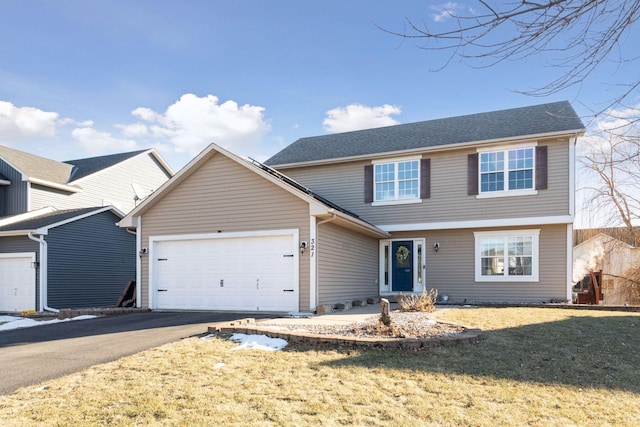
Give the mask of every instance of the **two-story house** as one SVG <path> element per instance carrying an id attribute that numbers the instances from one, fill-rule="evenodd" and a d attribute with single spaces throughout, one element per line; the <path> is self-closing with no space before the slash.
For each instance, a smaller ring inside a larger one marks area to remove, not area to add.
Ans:
<path id="1" fill-rule="evenodd" d="M 213 144 L 119 223 L 122 227 L 138 228 L 138 250 L 148 255 L 139 259 L 140 304 L 153 308 L 201 308 L 237 310 L 314 311 L 319 305 L 332 304 L 379 295 L 422 292 L 425 288 L 435 288 L 453 302 L 524 302 L 565 301 L 571 299 L 572 229 L 574 214 L 574 169 L 576 141 L 585 128 L 568 101 L 548 104 L 300 139 L 270 158 L 265 165 L 243 159 Z"/>
<path id="2" fill-rule="evenodd" d="M 121 218 L 166 181 L 175 173 L 154 149 L 60 162 L 0 145 L 0 311 L 10 312 L 61 308 L 103 306 L 114 305 L 127 282 L 135 278 L 135 236 L 115 226 Z"/>

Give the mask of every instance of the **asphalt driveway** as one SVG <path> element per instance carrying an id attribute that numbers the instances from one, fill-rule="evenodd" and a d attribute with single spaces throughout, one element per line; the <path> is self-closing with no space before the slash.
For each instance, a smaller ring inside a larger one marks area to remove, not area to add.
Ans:
<path id="1" fill-rule="evenodd" d="M 177 340 L 207 332 L 207 327 L 214 323 L 248 317 L 259 317 L 254 314 L 206 312 L 149 312 L 145 313 L 106 316 L 86 320 L 58 323 L 29 328 L 0 331 L 0 395 L 11 393 L 19 388 L 39 383 L 85 369 L 93 365 L 108 362 Z"/>

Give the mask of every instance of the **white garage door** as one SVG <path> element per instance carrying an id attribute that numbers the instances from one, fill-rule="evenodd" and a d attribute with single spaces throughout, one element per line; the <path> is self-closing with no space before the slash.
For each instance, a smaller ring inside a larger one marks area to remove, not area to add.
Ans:
<path id="1" fill-rule="evenodd" d="M 293 235 L 269 235 L 225 238 L 165 240 L 155 242 L 151 256 L 155 266 L 154 279 L 151 290 L 155 299 L 151 306 L 159 309 L 233 310 L 238 311 L 298 311 L 298 291 L 296 242 Z"/>
<path id="2" fill-rule="evenodd" d="M 35 254 L 31 253 L 15 253 L 11 254 L 0 254 L 0 311 L 5 312 L 18 312 L 30 310 L 35 310 L 36 271 L 33 266 L 35 259 Z"/>

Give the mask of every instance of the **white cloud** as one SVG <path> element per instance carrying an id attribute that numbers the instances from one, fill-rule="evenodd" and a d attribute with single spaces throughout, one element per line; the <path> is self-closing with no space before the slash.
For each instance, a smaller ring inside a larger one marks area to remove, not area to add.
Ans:
<path id="1" fill-rule="evenodd" d="M 116 127 L 120 129 L 123 135 L 134 138 L 143 137 L 148 136 L 150 132 L 148 127 L 144 124 L 140 123 L 136 123 L 128 125 L 116 125 Z"/>
<path id="2" fill-rule="evenodd" d="M 132 115 L 140 119 L 141 123 L 120 127 L 126 135 L 139 136 L 148 131 L 152 137 L 166 140 L 174 152 L 195 155 L 212 142 L 238 153 L 250 151 L 271 128 L 264 118 L 265 108 L 246 104 L 241 106 L 234 101 L 230 100 L 219 105 L 219 98 L 211 94 L 201 98 L 193 94 L 185 94 L 177 101 L 168 107 L 164 113 L 158 113 L 148 108 L 141 107 L 132 111 Z"/>
<path id="3" fill-rule="evenodd" d="M 446 20 L 455 16 L 455 11 L 463 8 L 460 4 L 453 2 L 446 2 L 448 3 L 438 5 L 434 5 L 429 8 L 436 13 L 431 14 L 432 19 L 436 22 L 442 22 Z"/>
<path id="4" fill-rule="evenodd" d="M 0 101 L 0 132 L 3 142 L 16 142 L 34 137 L 49 138 L 55 136 L 57 127 L 67 121 L 65 120 L 60 120 L 58 113 L 52 112 L 48 112 L 32 107 L 17 107 L 10 102 Z"/>
<path id="5" fill-rule="evenodd" d="M 399 107 L 387 104 L 376 107 L 370 107 L 359 104 L 352 104 L 345 107 L 338 107 L 326 112 L 327 117 L 323 120 L 323 126 L 326 131 L 333 132 L 343 132 L 364 129 L 388 126 L 398 124 L 398 122 L 390 116 L 400 114 L 401 110 Z"/>
<path id="6" fill-rule="evenodd" d="M 106 132 L 100 132 L 90 127 L 81 127 L 73 130 L 71 134 L 89 156 L 94 156 L 119 152 L 124 152 L 133 151 L 139 149 L 138 143 L 134 140 L 115 137 Z"/>
<path id="7" fill-rule="evenodd" d="M 599 116 L 594 129 L 597 131 L 609 130 L 610 131 L 623 129 L 628 127 L 631 125 L 636 125 L 640 116 L 640 103 L 633 106 L 616 110 L 617 109 L 610 110 Z"/>

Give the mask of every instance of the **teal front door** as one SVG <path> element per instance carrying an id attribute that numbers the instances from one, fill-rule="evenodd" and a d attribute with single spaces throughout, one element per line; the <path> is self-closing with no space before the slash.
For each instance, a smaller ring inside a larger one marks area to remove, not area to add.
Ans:
<path id="1" fill-rule="evenodd" d="M 413 241 L 396 241 L 392 242 L 392 292 L 409 292 L 413 291 Z"/>

